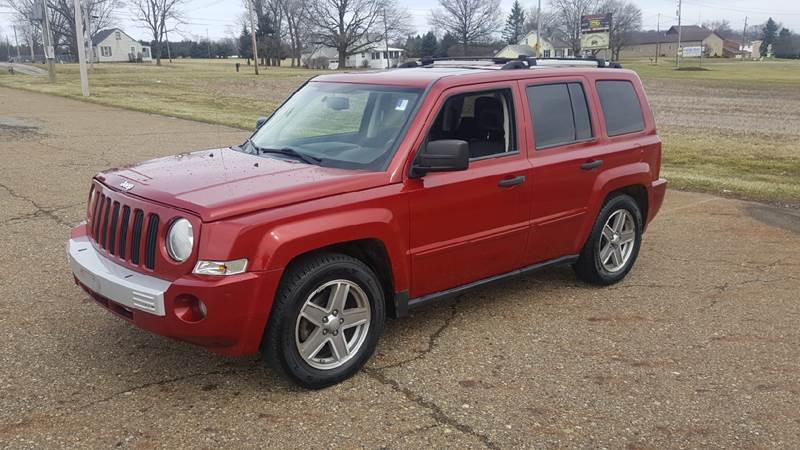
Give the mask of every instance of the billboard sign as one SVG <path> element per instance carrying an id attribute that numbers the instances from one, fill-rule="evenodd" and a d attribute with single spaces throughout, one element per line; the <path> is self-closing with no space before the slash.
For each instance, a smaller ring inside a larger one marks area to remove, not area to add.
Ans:
<path id="1" fill-rule="evenodd" d="M 605 31 L 606 32 L 610 31 L 611 25 L 612 15 L 610 12 L 605 14 L 598 14 L 586 15 L 581 17 L 581 34 L 586 34 Z"/>

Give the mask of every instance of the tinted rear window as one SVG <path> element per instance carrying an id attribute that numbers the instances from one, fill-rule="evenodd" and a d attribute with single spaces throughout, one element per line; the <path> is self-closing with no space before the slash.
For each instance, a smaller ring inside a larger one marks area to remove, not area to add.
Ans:
<path id="1" fill-rule="evenodd" d="M 608 135 L 613 136 L 640 131 L 644 129 L 643 117 L 638 97 L 630 81 L 598 81 L 596 85 L 604 115 Z"/>
<path id="2" fill-rule="evenodd" d="M 534 135 L 537 149 L 572 143 L 592 137 L 591 124 L 585 96 L 582 85 L 578 83 L 560 83 L 552 84 L 531 86 L 526 89 L 534 128 Z"/>

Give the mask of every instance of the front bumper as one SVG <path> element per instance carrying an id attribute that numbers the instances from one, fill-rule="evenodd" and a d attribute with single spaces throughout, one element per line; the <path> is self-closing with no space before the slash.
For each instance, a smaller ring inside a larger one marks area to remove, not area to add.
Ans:
<path id="1" fill-rule="evenodd" d="M 67 245 L 67 257 L 76 282 L 99 304 L 120 317 L 144 329 L 154 333 L 199 345 L 218 353 L 234 356 L 257 353 L 282 271 L 250 272 L 232 276 L 218 277 L 188 275 L 172 280 L 166 280 L 128 269 L 100 253 L 86 234 L 84 225 L 74 229 Z M 182 300 L 191 296 L 203 302 L 208 312 L 201 320 L 188 321 L 181 314 Z"/>

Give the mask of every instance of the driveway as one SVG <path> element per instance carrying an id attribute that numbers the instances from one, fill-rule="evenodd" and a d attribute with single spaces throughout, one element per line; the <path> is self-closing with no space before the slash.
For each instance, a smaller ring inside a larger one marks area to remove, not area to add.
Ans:
<path id="1" fill-rule="evenodd" d="M 157 156 L 239 142 L 247 134 L 239 130 L 116 109 L 49 96 L 0 88 L 0 417 L 0 448 L 114 447 L 125 448 L 241 447 L 538 448 L 568 447 L 653 448 L 678 447 L 799 447 L 800 443 L 800 217 L 792 211 L 701 194 L 669 191 L 663 209 L 646 235 L 637 265 L 625 282 L 603 289 L 578 283 L 566 266 L 483 288 L 415 312 L 411 318 L 390 321 L 374 358 L 363 372 L 343 384 L 321 391 L 303 391 L 274 376 L 257 357 L 226 359 L 189 345 L 149 334 L 110 315 L 74 285 L 63 254 L 68 229 L 83 219 L 90 177 L 99 170 Z"/>

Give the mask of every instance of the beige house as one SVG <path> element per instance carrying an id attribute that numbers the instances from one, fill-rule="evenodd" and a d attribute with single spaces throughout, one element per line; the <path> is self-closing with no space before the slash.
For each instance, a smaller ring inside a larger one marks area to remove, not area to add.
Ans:
<path id="1" fill-rule="evenodd" d="M 535 47 L 537 43 L 537 35 L 536 31 L 531 31 L 518 41 L 517 45 L 508 45 L 495 54 L 495 58 L 515 58 L 520 55 L 535 56 Z M 556 40 L 552 40 L 541 37 L 539 41 L 541 57 L 572 57 L 572 49 L 567 43 Z"/>
<path id="2" fill-rule="evenodd" d="M 672 26 L 665 34 L 651 33 L 645 33 L 634 36 L 631 40 L 631 44 L 622 48 L 620 52 L 620 59 L 655 57 L 656 53 L 661 57 L 675 57 L 678 49 L 678 26 Z M 695 25 L 681 26 L 681 47 L 698 47 L 702 45 L 705 49 L 705 56 L 734 56 L 726 54 L 724 39 L 711 30 Z"/>
<path id="3" fill-rule="evenodd" d="M 92 39 L 93 54 L 92 55 L 93 62 L 101 63 L 108 62 L 148 62 L 152 61 L 151 50 L 149 46 L 143 45 L 118 28 L 100 30 Z"/>

